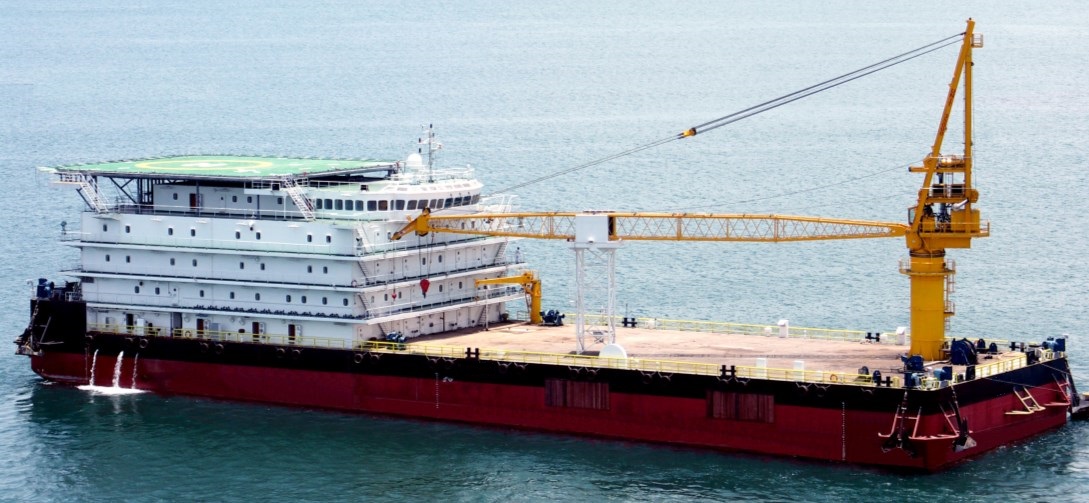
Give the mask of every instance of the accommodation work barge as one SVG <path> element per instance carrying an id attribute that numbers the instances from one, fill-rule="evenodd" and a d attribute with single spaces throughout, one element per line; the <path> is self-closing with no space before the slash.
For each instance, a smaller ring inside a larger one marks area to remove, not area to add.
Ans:
<path id="1" fill-rule="evenodd" d="M 1085 410 L 1070 373 L 1063 337 L 1034 341 L 947 339 L 943 326 L 952 313 L 945 295 L 952 269 L 944 248 L 962 248 L 990 231 L 980 221 L 970 177 L 971 155 L 939 155 L 944 122 L 933 150 L 916 170 L 927 177 L 909 224 L 766 216 L 666 215 L 601 213 L 513 214 L 511 198 L 485 198 L 470 169 L 436 170 L 418 154 L 403 162 L 225 156 L 186 156 L 48 168 L 55 184 L 75 187 L 87 204 L 78 230 L 65 230 L 62 241 L 79 249 L 79 262 L 66 272 L 72 282 L 31 281 L 30 324 L 15 342 L 35 372 L 48 380 L 76 385 L 110 385 L 107 367 L 134 377 L 132 385 L 146 391 L 395 415 L 931 471 L 1062 425 Z M 905 236 L 912 258 L 900 268 L 912 281 L 911 329 L 869 333 L 795 328 L 785 321 L 764 327 L 648 319 L 597 319 L 601 331 L 590 330 L 580 310 L 574 352 L 570 328 L 512 321 L 506 305 L 530 297 L 535 322 L 541 285 L 508 243 L 518 237 L 560 239 L 590 253 L 629 239 L 677 239 L 771 241 Z M 963 71 L 970 83 L 971 49 L 976 43 L 969 23 L 952 89 Z M 581 341 L 584 334 L 604 343 L 597 354 Z"/>

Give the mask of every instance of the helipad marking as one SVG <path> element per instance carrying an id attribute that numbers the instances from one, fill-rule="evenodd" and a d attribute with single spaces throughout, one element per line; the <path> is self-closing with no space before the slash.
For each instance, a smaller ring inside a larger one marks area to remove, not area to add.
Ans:
<path id="1" fill-rule="evenodd" d="M 135 167 L 141 169 L 187 171 L 217 171 L 225 169 L 233 169 L 237 172 L 258 172 L 259 169 L 273 166 L 272 162 L 246 159 L 239 160 L 223 159 L 214 159 L 198 161 L 176 159 L 172 160 L 151 161 L 136 163 Z"/>

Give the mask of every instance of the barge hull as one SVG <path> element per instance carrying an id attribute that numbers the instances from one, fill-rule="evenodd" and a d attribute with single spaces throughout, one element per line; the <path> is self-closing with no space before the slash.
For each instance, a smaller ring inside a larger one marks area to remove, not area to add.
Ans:
<path id="1" fill-rule="evenodd" d="M 136 375 L 136 387 L 153 392 L 361 412 L 572 434 L 929 471 L 939 470 L 966 458 L 1061 426 L 1067 421 L 1066 359 L 1059 358 L 983 379 L 956 384 L 956 394 L 943 390 L 914 390 L 847 383 L 829 386 L 767 380 L 681 375 L 651 375 L 635 370 L 609 369 L 595 370 L 543 364 L 514 364 L 471 357 L 433 358 L 416 354 L 309 348 L 98 334 L 31 356 L 32 369 L 45 379 L 76 385 L 88 384 L 93 368 L 112 369 L 123 350 L 121 375 Z M 959 450 L 953 445 L 960 433 L 951 412 L 956 403 L 975 447 Z M 1027 411 L 1012 382 L 1030 391 L 1043 410 Z M 95 385 L 110 386 L 110 372 L 97 372 Z M 81 343 L 82 351 L 64 351 Z"/>

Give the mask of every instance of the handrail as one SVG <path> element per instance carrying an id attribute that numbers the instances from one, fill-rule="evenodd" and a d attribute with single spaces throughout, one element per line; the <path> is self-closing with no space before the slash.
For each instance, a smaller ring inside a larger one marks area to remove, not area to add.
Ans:
<path id="1" fill-rule="evenodd" d="M 484 349 L 436 345 L 375 341 L 356 343 L 346 338 L 336 338 L 274 334 L 201 330 L 182 328 L 166 331 L 159 327 L 88 324 L 88 331 L 108 333 L 155 336 L 167 333 L 174 337 L 187 339 L 252 344 L 266 344 L 352 350 L 371 353 L 420 355 L 433 358 L 477 358 L 502 364 L 534 364 L 599 369 L 635 370 L 651 376 L 656 375 L 666 377 L 673 374 L 701 375 L 741 379 L 760 379 L 822 385 L 848 384 L 856 386 L 903 388 L 904 383 L 900 376 L 892 375 L 889 381 L 877 382 L 872 376 L 851 371 L 790 369 L 759 366 L 745 366 L 683 361 L 634 358 L 611 358 L 588 355 L 493 349 Z M 976 378 L 980 379 L 1027 366 L 1026 354 L 1020 353 L 1014 357 L 976 366 Z M 919 390 L 933 390 L 942 388 L 942 382 L 930 377 L 923 377 L 919 384 Z M 1063 357 L 1065 353 L 1045 350 L 1041 354 L 1041 362 Z"/>

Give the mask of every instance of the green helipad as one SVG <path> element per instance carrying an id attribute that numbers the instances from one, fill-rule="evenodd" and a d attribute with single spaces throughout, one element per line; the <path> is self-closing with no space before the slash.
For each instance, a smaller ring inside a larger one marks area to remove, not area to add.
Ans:
<path id="1" fill-rule="evenodd" d="M 239 156 L 179 156 L 171 157 L 97 163 L 53 168 L 59 172 L 80 172 L 94 175 L 144 177 L 174 177 L 254 178 L 269 178 L 287 176 L 317 176 L 348 171 L 364 171 L 391 166 L 393 161 L 368 160 L 316 159 Z"/>

